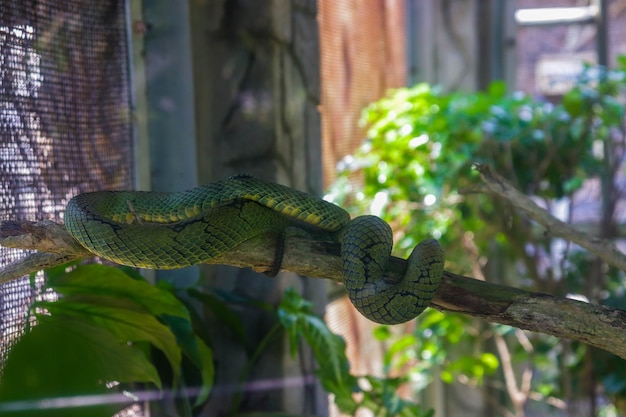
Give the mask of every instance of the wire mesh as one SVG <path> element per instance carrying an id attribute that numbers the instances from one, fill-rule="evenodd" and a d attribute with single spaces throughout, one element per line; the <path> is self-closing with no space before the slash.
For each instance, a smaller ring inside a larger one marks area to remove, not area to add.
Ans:
<path id="1" fill-rule="evenodd" d="M 125 0 L 51 0 L 45 1 L 29 0 L 18 2 L 0 2 L 0 220 L 61 220 L 65 204 L 73 195 L 84 191 L 132 187 L 132 145 L 125 5 Z M 42 283 L 41 277 L 25 278 L 0 285 L 0 366 L 13 342 L 22 334 L 27 316 L 27 308 Z M 25 256 L 23 251 L 0 248 L 0 267 Z"/>

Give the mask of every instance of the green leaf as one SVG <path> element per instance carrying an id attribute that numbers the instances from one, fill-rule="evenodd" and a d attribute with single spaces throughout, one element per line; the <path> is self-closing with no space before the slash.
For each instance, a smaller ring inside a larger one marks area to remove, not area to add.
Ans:
<path id="1" fill-rule="evenodd" d="M 135 346 L 120 342 L 112 334 L 101 328 L 78 318 L 59 314 L 54 316 L 43 316 L 39 318 L 39 324 L 20 338 L 10 351 L 3 369 L 3 377 L 0 382 L 0 415 L 11 406 L 10 401 L 32 401 L 34 409 L 8 414 L 18 416 L 111 416 L 126 404 L 111 402 L 107 395 L 116 393 L 105 386 L 106 381 L 131 382 L 148 382 L 160 387 L 161 383 L 156 370 L 142 351 Z"/>
<path id="2" fill-rule="evenodd" d="M 163 315 L 177 316 L 189 319 L 189 313 L 182 303 L 170 292 L 156 287 L 142 280 L 133 279 L 120 269 L 98 264 L 81 265 L 69 273 L 53 276 L 46 285 L 60 294 L 66 295 L 92 293 L 92 294 L 105 295 L 116 298 L 131 300 L 135 303 L 144 307 L 146 311 L 156 316 Z"/>
<path id="3" fill-rule="evenodd" d="M 402 362 L 402 358 L 397 358 L 400 356 L 406 356 L 405 352 L 412 349 L 417 343 L 416 337 L 412 334 L 406 334 L 401 336 L 390 345 L 384 354 L 384 358 L 383 360 L 384 366 L 387 372 L 391 370 L 394 358 L 398 361 Z"/>
<path id="4" fill-rule="evenodd" d="M 583 184 L 583 179 L 584 178 L 576 176 L 578 177 L 573 177 L 565 181 L 563 185 L 564 192 L 567 194 L 570 194 L 577 190 L 581 188 Z"/>
<path id="5" fill-rule="evenodd" d="M 626 71 L 626 55 L 619 55 L 616 60 L 617 60 L 617 67 L 622 71 Z"/>
<path id="6" fill-rule="evenodd" d="M 293 357 L 297 352 L 298 342 L 302 334 L 298 326 L 301 316 L 306 316 L 312 314 L 312 304 L 302 298 L 296 291 L 289 287 L 285 292 L 282 300 L 278 309 L 278 316 L 282 325 L 287 331 L 290 341 L 290 352 Z"/>
<path id="7" fill-rule="evenodd" d="M 317 362 L 320 366 L 318 374 L 323 387 L 329 392 L 334 394 L 336 404 L 343 412 L 352 413 L 356 410 L 356 404 L 351 394 L 358 388 L 356 378 L 350 374 L 350 367 L 345 352 L 345 342 L 341 337 L 331 332 L 322 319 L 313 313 L 311 303 L 305 300 L 293 289 L 288 288 L 278 309 L 279 320 L 289 334 L 292 354 L 296 352 L 299 339 L 303 336 L 312 350 Z"/>
<path id="8" fill-rule="evenodd" d="M 449 384 L 453 383 L 454 381 L 454 376 L 450 371 L 446 370 L 442 370 L 440 374 L 440 376 L 443 382 Z"/>
<path id="9" fill-rule="evenodd" d="M 46 279 L 49 281 L 59 277 L 60 276 L 66 274 L 68 270 L 78 265 L 83 261 L 79 259 L 77 260 L 71 261 L 67 263 L 55 266 L 48 268 L 44 271 Z"/>
<path id="10" fill-rule="evenodd" d="M 190 321 L 178 317 L 165 315 L 160 317 L 160 321 L 165 324 L 176 337 L 176 341 L 182 350 L 190 359 L 195 364 L 201 364 L 202 362 L 200 355 L 199 347 Z"/>
<path id="11" fill-rule="evenodd" d="M 213 384 L 215 370 L 214 369 L 213 352 L 204 342 L 200 337 L 196 336 L 190 322 L 179 317 L 169 316 L 164 316 L 160 318 L 169 328 L 174 334 L 179 345 L 186 357 L 188 357 L 193 364 L 200 372 L 202 383 L 195 404 L 196 406 L 200 405 L 207 400 L 212 388 Z"/>
<path id="12" fill-rule="evenodd" d="M 44 322 L 64 318 L 88 326 L 92 335 L 106 335 L 108 343 L 128 347 L 129 353 L 108 358 L 101 363 L 111 363 L 111 370 L 120 370 L 109 379 L 121 382 L 153 382 L 160 388 L 161 382 L 156 371 L 138 345 L 148 342 L 163 352 L 172 369 L 174 387 L 178 386 L 181 378 L 182 352 L 199 371 L 201 386 L 196 401 L 197 406 L 206 401 L 213 385 L 214 371 L 212 351 L 193 331 L 188 311 L 182 302 L 166 289 L 156 287 L 149 284 L 136 274 L 129 274 L 117 268 L 94 264 L 78 266 L 73 270 L 66 273 L 67 266 L 53 270 L 50 274 L 47 286 L 61 295 L 59 300 L 52 302 L 35 302 L 31 309 L 42 309 L 52 316 L 38 314 L 39 319 Z M 107 343 L 96 341 L 94 345 L 108 347 Z M 125 362 L 117 367 L 116 360 Z"/>
<path id="13" fill-rule="evenodd" d="M 165 325 L 161 323 L 152 315 L 138 310 L 136 305 L 126 300 L 126 309 L 118 300 L 104 296 L 100 297 L 91 295 L 87 304 L 84 300 L 86 296 L 76 295 L 62 298 L 54 302 L 41 302 L 34 305 L 45 309 L 53 315 L 58 314 L 73 316 L 107 330 L 114 335 L 121 342 L 134 342 L 145 341 L 150 343 L 163 352 L 170 363 L 174 377 L 174 384 L 177 385 L 180 379 L 181 351 L 171 330 Z"/>
<path id="14" fill-rule="evenodd" d="M 376 340 L 380 341 L 384 341 L 389 340 L 392 335 L 392 334 L 388 326 L 379 326 L 374 329 L 373 331 L 373 335 Z"/>
<path id="15" fill-rule="evenodd" d="M 507 89 L 506 83 L 503 81 L 494 81 L 489 85 L 488 89 L 488 93 L 491 97 L 496 98 L 501 98 L 505 96 Z"/>
<path id="16" fill-rule="evenodd" d="M 208 398 L 213 386 L 215 375 L 213 353 L 212 349 L 207 346 L 201 338 L 197 337 L 196 342 L 198 347 L 200 362 L 195 364 L 200 371 L 202 380 L 202 384 L 194 406 L 198 406 L 205 402 Z"/>
<path id="17" fill-rule="evenodd" d="M 498 369 L 499 365 L 499 361 L 497 357 L 493 354 L 488 352 L 485 352 L 480 355 L 480 359 L 486 370 L 486 372 L 490 373 L 493 372 Z"/>

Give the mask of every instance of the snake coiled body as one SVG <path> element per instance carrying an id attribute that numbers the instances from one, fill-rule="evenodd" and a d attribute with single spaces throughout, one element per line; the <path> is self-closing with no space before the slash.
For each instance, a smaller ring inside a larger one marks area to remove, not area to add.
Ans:
<path id="1" fill-rule="evenodd" d="M 154 269 L 172 269 L 203 263 L 227 252 L 249 239 L 265 233 L 282 233 L 287 227 L 298 226 L 323 231 L 341 244 L 342 268 L 343 279 L 351 301 L 362 314 L 371 320 L 385 324 L 403 323 L 416 317 L 428 306 L 436 291 L 443 275 L 444 253 L 436 240 L 427 240 L 420 243 L 408 258 L 408 269 L 403 281 L 396 283 L 385 281 L 384 274 L 392 247 L 391 228 L 376 216 L 361 216 L 352 220 L 346 211 L 333 204 L 293 189 L 247 176 L 238 176 L 178 193 L 164 193 L 127 191 L 87 193 L 76 196 L 68 204 L 65 215 L 65 225 L 69 233 L 82 245 L 96 255 L 123 265 Z"/>

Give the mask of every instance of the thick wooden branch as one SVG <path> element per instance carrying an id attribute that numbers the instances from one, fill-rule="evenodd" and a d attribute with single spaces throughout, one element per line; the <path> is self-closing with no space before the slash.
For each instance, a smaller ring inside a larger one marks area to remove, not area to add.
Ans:
<path id="1" fill-rule="evenodd" d="M 524 329 L 580 341 L 615 354 L 626 359 L 626 311 L 493 284 L 446 272 L 444 279 L 431 306 L 442 311 L 465 313 L 492 322 L 505 324 Z M 68 235 L 63 226 L 48 222 L 31 223 L 1 222 L 0 227 L 0 245 L 25 249 L 50 251 L 54 250 L 55 254 L 36 253 L 44 258 L 43 264 L 31 263 L 22 268 L 10 265 L 0 270 L 0 282 L 5 282 L 50 266 L 55 259 L 60 263 L 75 259 L 92 256 Z M 305 276 L 325 278 L 341 283 L 341 264 L 338 244 L 330 242 L 322 242 L 295 235 L 287 234 L 282 268 Z M 215 259 L 211 263 L 247 267 L 262 272 L 270 270 L 274 257 L 274 236 L 260 236 L 246 242 L 235 249 Z M 400 280 L 406 269 L 406 261 L 392 256 L 388 270 L 388 280 Z"/>
<path id="2" fill-rule="evenodd" d="M 609 240 L 594 237 L 576 229 L 569 224 L 561 221 L 539 206 L 530 198 L 518 190 L 511 184 L 487 165 L 476 164 L 476 168 L 479 172 L 488 190 L 511 203 L 515 207 L 523 211 L 528 217 L 544 227 L 549 234 L 569 240 L 586 249 L 608 263 L 626 272 L 626 255 L 618 250 L 614 243 Z"/>
<path id="3" fill-rule="evenodd" d="M 62 264 L 73 260 L 92 256 L 90 252 L 85 249 L 68 234 L 64 226 L 50 221 L 31 222 L 1 221 L 0 226 L 0 245 L 4 247 L 38 251 L 24 257 L 20 260 L 0 268 L 0 284 L 5 283 L 50 267 Z"/>

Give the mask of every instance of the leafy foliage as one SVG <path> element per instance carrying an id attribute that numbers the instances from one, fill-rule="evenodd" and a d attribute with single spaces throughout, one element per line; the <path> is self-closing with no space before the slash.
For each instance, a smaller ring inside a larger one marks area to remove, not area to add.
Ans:
<path id="1" fill-rule="evenodd" d="M 471 167 L 476 162 L 490 165 L 524 192 L 549 209 L 559 208 L 566 218 L 572 218 L 578 196 L 592 192 L 594 180 L 603 194 L 587 198 L 602 202 L 600 225 L 606 238 L 615 231 L 614 212 L 622 188 L 615 181 L 621 171 L 626 141 L 624 122 L 624 93 L 626 89 L 626 60 L 622 58 L 620 69 L 611 71 L 596 67 L 586 67 L 571 91 L 564 96 L 561 104 L 555 104 L 518 93 L 508 93 L 503 83 L 495 81 L 485 93 L 444 93 L 437 88 L 424 84 L 392 91 L 383 99 L 369 106 L 363 113 L 363 122 L 368 128 L 367 139 L 356 153 L 340 161 L 338 181 L 329 190 L 327 198 L 349 208 L 354 214 L 370 213 L 384 218 L 394 228 L 398 255 L 405 255 L 423 238 L 434 237 L 442 242 L 447 254 L 447 269 L 510 285 L 523 286 L 564 296 L 572 293 L 616 305 L 624 305 L 624 292 L 617 289 L 624 284 L 624 272 L 608 269 L 604 276 L 589 279 L 603 269 L 594 259 L 565 242 L 537 232 L 529 221 L 506 204 L 480 192 L 480 182 Z M 389 344 L 385 367 L 412 363 L 416 390 L 424 387 L 434 366 L 441 367 L 441 378 L 447 382 L 462 380 L 468 383 L 479 383 L 499 366 L 513 366 L 483 347 L 490 336 L 497 335 L 512 343 L 512 360 L 518 363 L 534 363 L 536 398 L 586 392 L 583 386 L 558 388 L 558 378 L 590 380 L 584 374 L 589 367 L 590 356 L 585 347 L 536 335 L 524 336 L 510 328 L 491 326 L 459 316 L 427 310 L 420 318 L 415 334 L 398 336 L 380 328 L 375 336 Z M 609 388 L 626 395 L 619 382 L 624 378 L 606 367 Z M 459 343 L 474 353 L 453 358 L 450 347 Z"/>
<path id="2" fill-rule="evenodd" d="M 336 403 L 343 412 L 352 413 L 361 408 L 369 408 L 381 416 L 426 416 L 419 406 L 398 396 L 395 390 L 406 382 L 405 378 L 357 377 L 351 374 L 343 339 L 330 331 L 322 319 L 313 313 L 311 304 L 289 288 L 277 310 L 266 303 L 256 302 L 258 308 L 276 313 L 279 321 L 257 345 L 251 345 L 240 318 L 231 308 L 232 304 L 253 302 L 228 294 L 196 288 L 176 288 L 164 282 L 156 285 L 148 284 L 134 269 L 92 265 L 63 265 L 46 271 L 47 283 L 39 300 L 31 305 L 31 312 L 38 324 L 27 331 L 12 348 L 3 368 L 3 377 L 0 386 L 0 411 L 22 416 L 110 416 L 136 400 L 125 394 L 146 384 L 160 390 L 168 386 L 182 390 L 187 380 L 199 376 L 200 388 L 194 404 L 177 404 L 182 415 L 194 415 L 193 407 L 202 405 L 210 395 L 214 374 L 212 349 L 205 344 L 206 336 L 200 338 L 207 321 L 197 315 L 189 300 L 196 300 L 213 312 L 248 352 L 248 362 L 241 380 L 242 387 L 254 365 L 273 340 L 285 329 L 291 341 L 292 356 L 297 353 L 300 337 L 311 347 L 320 367 L 318 374 L 323 387 L 334 395 Z M 230 410 L 236 415 L 242 399 L 240 393 L 234 396 Z M 158 351 L 170 368 L 165 372 L 154 360 Z M 186 375 L 190 366 L 184 366 L 185 357 L 196 375 Z"/>
<path id="3" fill-rule="evenodd" d="M 149 383 L 159 389 L 163 386 L 162 377 L 150 358 L 150 346 L 156 347 L 167 359 L 173 376 L 171 383 L 175 388 L 180 386 L 183 356 L 190 360 L 201 375 L 202 383 L 195 405 L 203 403 L 208 397 L 213 379 L 213 353 L 192 330 L 189 313 L 182 303 L 170 292 L 151 285 L 132 272 L 96 264 L 76 266 L 69 272 L 65 272 L 65 267 L 50 269 L 46 291 L 59 294 L 58 300 L 35 302 L 31 307 L 38 324 L 17 341 L 10 352 L 4 367 L 0 393 L 0 411 L 5 407 L 16 407 L 16 401 L 24 401 L 23 406 L 35 406 L 34 410 L 25 409 L 21 415 L 112 415 L 110 402 L 126 405 L 133 399 L 115 394 L 121 392 L 119 384 Z M 81 402 L 87 394 L 98 395 L 95 406 L 86 411 Z M 42 398 L 53 402 L 47 411 L 39 409 Z M 54 403 L 54 397 L 67 397 L 66 403 Z"/>
<path id="4" fill-rule="evenodd" d="M 281 323 L 288 332 L 292 354 L 296 354 L 299 340 L 303 337 L 311 348 L 319 366 L 318 376 L 323 386 L 329 393 L 333 394 L 335 403 L 340 410 L 349 415 L 353 415 L 360 408 L 367 408 L 371 410 L 378 416 L 395 416 L 412 417 L 431 416 L 432 412 L 424 412 L 419 405 L 400 397 L 397 393 L 398 388 L 407 382 L 406 378 L 381 377 L 367 376 L 357 377 L 351 374 L 349 362 L 345 354 L 345 342 L 341 337 L 331 332 L 323 320 L 312 312 L 312 305 L 292 289 L 288 289 L 279 307 L 278 313 Z"/>

